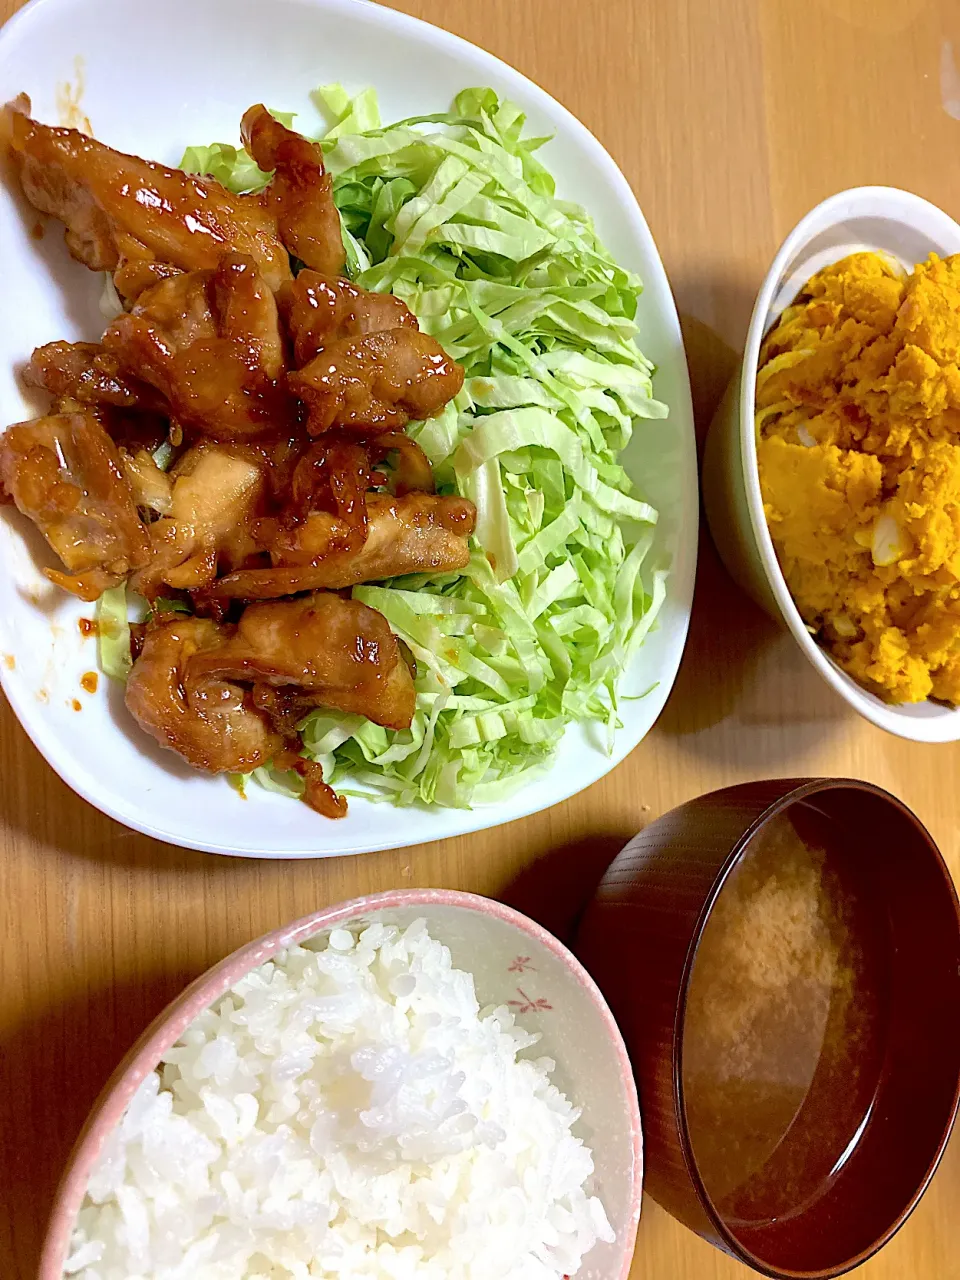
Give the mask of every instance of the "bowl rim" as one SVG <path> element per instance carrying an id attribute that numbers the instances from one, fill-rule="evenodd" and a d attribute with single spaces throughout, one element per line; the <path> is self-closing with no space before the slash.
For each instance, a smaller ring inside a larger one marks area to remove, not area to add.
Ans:
<path id="1" fill-rule="evenodd" d="M 672 1054 L 673 1096 L 678 1133 L 683 1160 L 699 1204 L 727 1252 L 762 1275 L 778 1280 L 793 1276 L 800 1280 L 833 1280 L 864 1264 L 884 1247 L 907 1222 L 927 1190 L 943 1158 L 960 1111 L 960 1074 L 956 1081 L 949 1116 L 932 1158 L 910 1199 L 893 1222 L 875 1242 L 838 1268 L 815 1272 L 789 1271 L 773 1267 L 747 1249 L 727 1226 L 708 1193 L 696 1161 L 687 1118 L 682 1075 L 684 1026 L 692 972 L 706 923 L 749 843 L 768 822 L 794 805 L 827 791 L 851 790 L 871 795 L 889 804 L 912 825 L 940 874 L 960 930 L 960 897 L 951 872 L 938 845 L 924 823 L 903 801 L 879 785 L 855 778 L 833 777 L 806 779 L 768 803 L 739 836 L 715 878 L 694 926 L 683 967 L 674 1021 Z"/>
<path id="2" fill-rule="evenodd" d="M 861 186 L 838 192 L 817 204 L 797 224 L 782 243 L 764 279 L 751 315 L 739 377 L 740 457 L 750 525 L 766 579 L 783 620 L 809 662 L 844 701 L 875 726 L 908 740 L 937 743 L 960 741 L 960 708 L 945 710 L 944 715 L 929 719 L 917 719 L 906 708 L 886 703 L 853 680 L 827 654 L 808 631 L 786 583 L 765 517 L 758 470 L 755 424 L 755 390 L 760 348 L 767 329 L 766 319 L 785 272 L 796 253 L 812 238 L 810 228 L 824 229 L 827 215 L 832 215 L 831 226 L 850 216 L 851 205 L 886 201 L 893 210 L 900 211 L 911 224 L 935 221 L 952 227 L 960 244 L 960 225 L 936 205 L 911 192 L 889 186 Z"/>
<path id="3" fill-rule="evenodd" d="M 456 889 L 393 889 L 339 902 L 297 919 L 239 947 L 198 975 L 152 1020 L 121 1059 L 94 1102 L 69 1154 L 53 1198 L 41 1251 L 36 1280 L 61 1280 L 71 1232 L 93 1167 L 105 1141 L 141 1083 L 190 1023 L 246 974 L 285 948 L 308 939 L 317 933 L 370 912 L 395 908 L 452 907 L 492 916 L 519 929 L 554 955 L 566 968 L 594 1004 L 614 1050 L 628 1105 L 628 1123 L 632 1150 L 631 1183 L 625 1245 L 618 1280 L 628 1280 L 642 1201 L 643 1146 L 639 1097 L 629 1055 L 619 1027 L 597 984 L 570 949 L 535 920 L 497 900 Z"/>
<path id="4" fill-rule="evenodd" d="M 493 84 L 504 93 L 515 93 L 556 129 L 557 145 L 581 151 L 602 176 L 618 208 L 627 212 L 631 249 L 651 258 L 643 273 L 648 306 L 654 307 L 657 332 L 673 351 L 678 385 L 670 402 L 670 422 L 679 441 L 677 531 L 669 548 L 671 558 L 667 602 L 671 616 L 670 637 L 644 698 L 646 728 L 617 731 L 613 752 L 606 754 L 601 745 L 579 744 L 567 768 L 557 755 L 550 757 L 543 775 L 535 773 L 499 802 L 477 802 L 470 811 L 433 804 L 412 811 L 430 824 L 409 836 L 404 829 L 374 833 L 342 824 L 336 833 L 299 823 L 280 845 L 265 839 L 244 843 L 201 836 L 149 808 L 135 808 L 99 773 L 78 769 L 70 753 L 61 749 L 58 725 L 38 712 L 25 686 L 0 662 L 0 684 L 19 722 L 48 765 L 82 799 L 127 828 L 166 843 L 225 856 L 275 859 L 332 857 L 359 854 L 487 830 L 554 807 L 606 777 L 647 736 L 663 710 L 676 679 L 688 637 L 697 565 L 699 512 L 698 467 L 689 374 L 679 318 L 662 257 L 636 193 L 607 148 L 571 110 L 524 73 L 486 49 L 435 24 L 368 0 L 287 0 L 298 8 L 350 19 L 387 32 L 412 32 L 421 42 L 448 55 L 482 63 Z M 35 25 L 52 17 L 96 8 L 94 0 L 30 0 L 0 27 L 0 54 L 13 39 L 27 39 Z M 567 726 L 567 740 L 580 727 L 573 722 Z M 605 205 L 593 207 L 599 218 Z"/>

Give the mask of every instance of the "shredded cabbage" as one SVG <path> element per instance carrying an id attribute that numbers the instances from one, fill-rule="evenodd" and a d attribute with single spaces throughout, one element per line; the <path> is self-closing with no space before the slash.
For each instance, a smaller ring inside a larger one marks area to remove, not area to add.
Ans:
<path id="1" fill-rule="evenodd" d="M 463 573 L 440 578 L 418 575 L 354 589 L 354 597 L 381 611 L 417 661 L 417 710 L 410 730 L 390 732 L 365 720 L 317 710 L 301 726 L 304 752 L 324 764 L 328 780 L 350 796 L 461 807 L 501 798 L 546 763 L 571 721 L 598 720 L 616 729 L 618 679 L 652 624 L 665 596 L 665 574 L 646 570 L 656 512 L 633 491 L 618 458 L 638 417 L 665 418 L 667 409 L 653 397 L 652 367 L 636 346 L 635 314 L 642 283 L 612 260 L 582 207 L 557 199 L 553 180 L 535 154 L 544 138 L 523 138 L 524 114 L 489 88 L 462 91 L 450 113 L 416 118 L 383 128 L 371 89 L 351 98 L 339 84 L 318 89 L 313 97 L 333 121 L 322 142 L 341 217 L 350 272 L 362 287 L 398 294 L 466 372 L 464 389 L 439 417 L 408 428 L 433 463 L 440 492 L 463 494 L 477 505 L 478 519 L 470 563 Z M 242 150 L 216 144 L 187 150 L 183 167 L 211 174 L 236 192 L 255 189 L 268 179 Z M 286 782 L 265 774 L 269 786 L 289 791 Z"/>
<path id="2" fill-rule="evenodd" d="M 97 628 L 98 660 L 101 670 L 109 677 L 125 683 L 132 666 L 131 641 L 126 587 L 121 585 L 104 591 L 98 598 L 95 613 Z"/>

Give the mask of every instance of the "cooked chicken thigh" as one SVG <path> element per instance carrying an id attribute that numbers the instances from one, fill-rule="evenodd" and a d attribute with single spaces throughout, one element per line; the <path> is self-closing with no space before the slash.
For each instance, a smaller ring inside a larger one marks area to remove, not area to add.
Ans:
<path id="1" fill-rule="evenodd" d="M 121 372 L 119 362 L 98 343 L 55 341 L 35 349 L 22 377 L 27 384 L 47 390 L 57 403 L 72 399 L 82 405 L 103 405 L 154 412 L 164 409 L 164 398 L 146 382 Z"/>
<path id="2" fill-rule="evenodd" d="M 126 685 L 125 703 L 140 726 L 162 746 L 175 752 L 195 768 L 211 773 L 244 773 L 269 765 L 280 771 L 293 771 L 304 779 L 303 801 L 326 817 L 337 818 L 346 815 L 346 802 L 325 783 L 321 766 L 300 756 L 289 744 L 296 741 L 296 729 L 275 705 L 275 691 L 265 686 L 258 689 L 200 670 L 198 659 L 209 658 L 225 645 L 232 630 L 205 619 L 177 615 L 149 625 Z"/>
<path id="3" fill-rule="evenodd" d="M 128 709 L 143 729 L 161 745 L 178 753 L 195 768 L 210 772 L 246 772 L 266 764 L 285 747 L 283 736 L 272 728 L 268 716 L 254 706 L 251 692 L 225 678 L 196 671 L 191 667 L 195 656 L 213 653 L 225 643 L 225 630 L 207 619 L 176 615 L 149 626 L 139 655 L 127 681 L 125 698 Z"/>
<path id="4" fill-rule="evenodd" d="M 166 280 L 142 292 L 131 313 L 118 316 L 105 333 L 102 345 L 128 377 L 137 377 L 161 392 L 173 416 L 186 428 L 218 440 L 245 439 L 281 433 L 292 425 L 292 402 L 283 382 L 284 354 L 275 299 L 248 255 L 226 253 L 215 270 L 190 272 Z"/>
<path id="5" fill-rule="evenodd" d="M 6 153 L 32 206 L 63 221 L 69 252 L 89 269 L 113 273 L 112 320 L 101 342 L 50 342 L 34 351 L 23 380 L 51 395 L 54 411 L 0 436 L 0 493 L 34 521 L 64 564 L 47 576 L 86 601 L 124 582 L 151 602 L 149 622 L 132 626 L 134 659 L 125 694 L 130 713 L 156 741 L 207 773 L 247 773 L 262 766 L 300 776 L 304 802 L 329 818 L 347 811 L 301 746 L 302 719 L 316 707 L 361 716 L 394 731 L 411 727 L 417 702 L 412 661 L 382 614 L 336 592 L 409 573 L 447 574 L 467 567 L 477 511 L 460 497 L 436 495 L 431 461 L 403 426 L 438 413 L 461 389 L 464 374 L 400 298 L 366 290 L 346 279 L 343 233 L 321 147 L 284 126 L 259 104 L 242 117 L 243 144 L 269 179 L 261 190 L 238 196 L 217 183 L 117 151 L 73 129 L 54 128 L 30 119 L 28 98 L 0 108 L 0 157 Z M 164 611 L 171 594 L 202 616 Z"/>
<path id="6" fill-rule="evenodd" d="M 293 342 L 296 367 L 303 368 L 327 345 L 338 340 L 399 328 L 419 329 L 418 320 L 402 300 L 390 294 L 365 290 L 343 278 L 325 276 L 315 271 L 305 269 L 300 271 L 295 280 L 284 285 L 277 297 Z"/>
<path id="7" fill-rule="evenodd" d="M 180 460 L 173 475 L 166 478 L 170 484 L 167 512 L 149 526 L 150 558 L 134 577 L 134 584 L 149 600 L 159 594 L 163 585 L 180 590 L 196 590 L 213 582 L 220 568 L 232 569 L 258 549 L 250 529 L 265 491 L 264 468 L 241 451 L 234 453 L 228 447 L 204 442 L 194 447 Z"/>
<path id="8" fill-rule="evenodd" d="M 332 178 L 325 173 L 321 148 L 276 120 L 261 103 L 250 108 L 242 118 L 241 131 L 245 146 L 261 170 L 274 171 L 271 183 L 258 197 L 275 218 L 280 238 L 287 249 L 308 267 L 326 274 L 336 275 L 344 269 L 345 255 L 339 214 L 333 201 Z"/>
<path id="9" fill-rule="evenodd" d="M 475 508 L 463 498 L 412 493 L 401 498 L 371 493 L 366 502 L 368 528 L 366 540 L 356 550 L 349 545 L 349 529 L 341 519 L 324 512 L 315 513 L 292 529 L 279 531 L 271 545 L 274 567 L 243 569 L 220 578 L 209 593 L 215 598 L 269 599 L 306 590 L 337 589 L 412 573 L 442 574 L 463 569 L 470 560 L 468 538 L 475 525 Z"/>
<path id="10" fill-rule="evenodd" d="M 363 437 L 401 429 L 409 421 L 433 417 L 462 389 L 464 375 L 462 367 L 449 358 L 434 338 L 412 328 L 397 328 L 331 342 L 302 369 L 289 373 L 286 381 L 295 395 L 306 403 L 308 409 L 307 430 L 316 436 L 334 427 Z"/>
<path id="11" fill-rule="evenodd" d="M 250 605 L 241 616 L 235 634 L 222 646 L 194 656 L 187 671 L 193 676 L 216 676 L 309 694 L 313 704 L 361 715 L 381 725 L 397 729 L 410 727 L 416 702 L 412 675 L 400 651 L 399 643 L 382 615 L 360 603 L 331 593 L 321 592 L 299 599 Z"/>
<path id="12" fill-rule="evenodd" d="M 94 601 L 104 590 L 123 581 L 130 572 L 145 563 L 149 555 L 148 533 L 138 517 L 133 495 L 123 472 L 118 451 L 96 416 L 90 413 L 63 413 L 13 425 L 0 438 L 0 482 L 19 510 L 35 523 L 64 564 L 66 571 L 48 569 L 44 572 L 53 581 L 84 600 Z"/>
<path id="13" fill-rule="evenodd" d="M 0 146 L 10 151 L 26 197 L 38 210 L 56 217 L 66 224 L 66 241 L 72 255 L 94 271 L 114 271 L 129 264 L 159 262 L 185 271 L 215 268 L 225 253 L 238 252 L 252 256 L 270 287 L 275 289 L 291 277 L 288 253 L 279 236 L 275 211 L 258 196 L 237 196 L 213 181 L 119 152 L 74 129 L 56 128 L 31 120 L 29 99 L 21 97 L 0 111 Z M 123 294 L 124 275 L 117 286 Z"/>

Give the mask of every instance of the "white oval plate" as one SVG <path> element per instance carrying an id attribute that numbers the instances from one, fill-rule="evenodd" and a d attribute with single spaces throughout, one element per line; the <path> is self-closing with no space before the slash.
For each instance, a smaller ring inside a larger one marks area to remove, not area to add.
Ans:
<path id="1" fill-rule="evenodd" d="M 551 769 L 500 804 L 468 810 L 405 809 L 352 800 L 346 820 L 328 822 L 297 803 L 252 786 L 244 803 L 224 780 L 201 775 L 150 742 L 125 712 L 121 690 L 102 679 L 95 697 L 81 691 L 80 676 L 97 665 L 94 642 L 81 636 L 77 619 L 91 611 L 46 582 L 39 567 L 54 562 L 35 530 L 7 506 L 0 521 L 0 676 L 7 696 L 29 736 L 60 776 L 90 803 L 127 825 L 164 841 L 218 853 L 272 857 L 327 856 L 391 848 L 471 832 L 545 809 L 598 780 L 640 742 L 660 713 L 676 675 L 688 627 L 695 567 L 698 512 L 695 444 L 687 372 L 677 313 L 653 239 L 627 182 L 593 135 L 548 95 L 503 62 L 442 30 L 362 0 L 168 0 L 154 4 L 116 0 L 35 0 L 0 32 L 0 102 L 26 91 L 39 119 L 58 124 L 72 91 L 98 138 L 125 151 L 176 165 L 186 144 L 237 139 L 241 113 L 254 101 L 298 112 L 301 128 L 321 125 L 307 95 L 317 85 L 338 80 L 352 90 L 375 86 L 385 120 L 446 110 L 461 88 L 487 84 L 524 107 L 533 133 L 556 135 L 541 154 L 556 176 L 561 195 L 586 203 L 613 255 L 646 282 L 639 315 L 643 350 L 657 365 L 656 394 L 670 406 L 669 422 L 640 425 L 625 462 L 644 496 L 660 510 L 657 561 L 671 566 L 666 607 L 623 682 L 625 694 L 651 691 L 638 701 L 625 701 L 612 755 L 592 727 L 576 726 L 566 734 Z M 97 278 L 69 258 L 56 223 L 38 241 L 30 233 L 36 222 L 8 181 L 0 190 L 0 417 L 2 426 L 35 414 L 18 385 L 16 373 L 36 345 L 58 338 L 95 340 L 102 331 Z"/>

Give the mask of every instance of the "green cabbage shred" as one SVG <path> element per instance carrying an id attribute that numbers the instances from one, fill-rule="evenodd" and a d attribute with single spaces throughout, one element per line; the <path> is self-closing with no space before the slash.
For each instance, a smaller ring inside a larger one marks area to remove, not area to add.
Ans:
<path id="1" fill-rule="evenodd" d="M 349 270 L 360 286 L 399 295 L 467 374 L 463 390 L 439 417 L 408 428 L 433 464 L 440 492 L 466 496 L 477 505 L 478 520 L 470 564 L 463 573 L 439 578 L 417 575 L 353 589 L 353 596 L 381 612 L 416 660 L 417 710 L 410 730 L 390 731 L 360 718 L 315 711 L 301 725 L 304 753 L 323 763 L 328 781 L 345 793 L 405 805 L 420 803 L 463 807 L 500 799 L 548 763 L 568 724 L 602 721 L 611 741 L 617 724 L 617 682 L 654 620 L 665 596 L 665 574 L 647 568 L 656 512 L 636 494 L 618 460 L 637 418 L 664 418 L 668 410 L 653 397 L 652 367 L 636 346 L 635 314 L 642 283 L 610 258 L 582 207 L 556 198 L 553 179 L 535 154 L 545 138 L 524 138 L 524 114 L 489 88 L 462 91 L 450 113 L 420 117 L 382 128 L 374 92 L 350 96 L 339 84 L 318 89 L 313 98 L 333 122 L 321 139 L 343 227 Z M 254 191 L 269 179 L 242 149 L 218 144 L 187 149 L 184 168 L 210 174 L 235 191 Z M 290 777 L 258 769 L 256 776 L 273 790 L 296 794 Z"/>
<path id="2" fill-rule="evenodd" d="M 125 683 L 132 667 L 131 639 L 126 588 L 125 584 L 105 590 L 98 598 L 95 613 L 98 650 L 98 660 L 101 670 L 109 677 Z"/>

